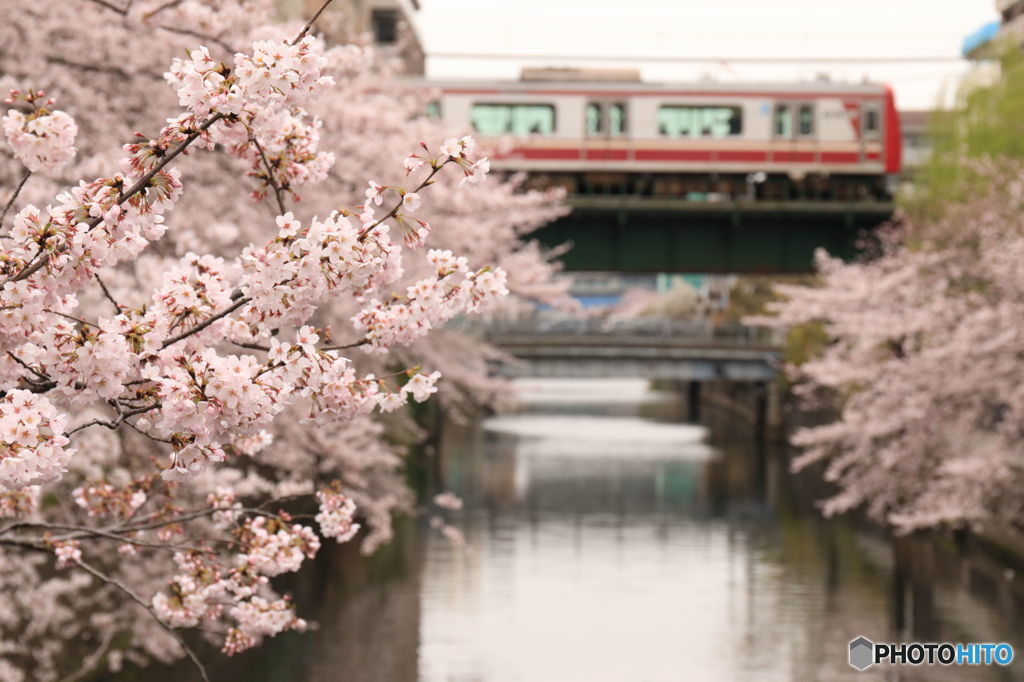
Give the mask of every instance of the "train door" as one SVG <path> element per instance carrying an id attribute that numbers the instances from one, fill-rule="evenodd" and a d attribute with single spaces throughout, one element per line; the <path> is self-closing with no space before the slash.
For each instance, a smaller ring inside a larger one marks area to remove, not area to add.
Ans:
<path id="1" fill-rule="evenodd" d="M 770 159 L 776 173 L 788 177 L 779 177 L 765 189 L 765 194 L 777 199 L 802 197 L 807 188 L 803 181 L 809 165 L 820 162 L 816 109 L 813 101 L 795 101 L 776 101 L 773 111 L 771 151 Z"/>
<path id="2" fill-rule="evenodd" d="M 794 103 L 787 101 L 780 101 L 775 103 L 772 115 L 772 134 L 771 138 L 768 170 L 775 171 L 758 191 L 762 199 L 773 200 L 784 200 L 789 198 L 790 191 L 789 180 L 784 174 L 787 168 L 791 167 L 796 148 L 796 131 L 795 110 Z"/>
<path id="3" fill-rule="evenodd" d="M 794 110 L 792 103 L 781 101 L 774 104 L 772 121 L 771 158 L 775 164 L 788 163 L 795 147 L 795 133 Z"/>
<path id="4" fill-rule="evenodd" d="M 628 111 L 625 101 L 593 100 L 586 105 L 584 126 L 585 130 L 585 159 L 592 161 L 609 161 L 626 160 L 627 146 L 624 139 L 628 130 Z"/>
<path id="5" fill-rule="evenodd" d="M 797 142 L 797 153 L 796 162 L 801 165 L 809 163 L 819 163 L 820 159 L 817 141 L 818 135 L 815 106 L 814 102 L 797 102 L 795 106 L 795 130 Z"/>
<path id="6" fill-rule="evenodd" d="M 773 118 L 772 144 L 773 158 L 776 163 L 807 163 L 817 159 L 817 132 L 815 107 L 814 102 L 784 101 L 775 103 Z"/>
<path id="7" fill-rule="evenodd" d="M 860 119 L 860 163 L 878 163 L 882 158 L 883 124 L 882 111 L 880 103 L 874 102 L 866 102 L 861 104 Z"/>

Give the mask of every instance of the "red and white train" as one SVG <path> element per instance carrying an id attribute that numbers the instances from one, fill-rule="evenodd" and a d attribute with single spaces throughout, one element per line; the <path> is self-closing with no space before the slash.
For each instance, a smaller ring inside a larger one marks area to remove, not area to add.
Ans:
<path id="1" fill-rule="evenodd" d="M 851 200 L 889 198 L 887 178 L 901 171 L 901 131 L 892 90 L 884 85 L 823 82 L 760 84 L 705 82 L 690 84 L 658 84 L 629 81 L 559 79 L 557 72 L 541 70 L 519 82 L 487 83 L 454 82 L 433 84 L 440 90 L 439 115 L 451 128 L 472 130 L 484 145 L 502 150 L 493 161 L 497 170 L 527 170 L 538 184 L 561 185 L 577 193 L 623 193 L 660 196 L 714 195 L 733 198 Z"/>

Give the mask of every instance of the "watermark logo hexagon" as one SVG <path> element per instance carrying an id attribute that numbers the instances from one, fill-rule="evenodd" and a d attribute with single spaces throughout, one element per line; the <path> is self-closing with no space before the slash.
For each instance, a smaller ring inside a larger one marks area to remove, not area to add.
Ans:
<path id="1" fill-rule="evenodd" d="M 873 665 L 873 650 L 874 646 L 873 642 L 862 636 L 861 636 L 849 642 L 849 664 L 857 670 L 862 671 Z"/>

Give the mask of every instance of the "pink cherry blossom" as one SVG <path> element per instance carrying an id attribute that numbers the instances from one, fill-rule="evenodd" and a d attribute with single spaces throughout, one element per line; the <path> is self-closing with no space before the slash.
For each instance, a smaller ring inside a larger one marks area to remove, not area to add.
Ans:
<path id="1" fill-rule="evenodd" d="M 74 146 L 78 130 L 77 126 L 71 116 L 60 110 L 51 110 L 47 107 L 53 103 L 52 99 L 46 101 L 42 107 L 36 108 L 27 115 L 16 109 L 9 110 L 2 120 L 5 136 L 15 155 L 29 171 L 53 175 L 59 172 L 73 159 L 77 150 Z M 30 96 L 27 100 L 34 103 L 36 98 Z"/>
<path id="2" fill-rule="evenodd" d="M 411 213 L 419 209 L 422 204 L 422 199 L 416 192 L 408 192 L 402 196 L 402 205 L 405 210 Z"/>

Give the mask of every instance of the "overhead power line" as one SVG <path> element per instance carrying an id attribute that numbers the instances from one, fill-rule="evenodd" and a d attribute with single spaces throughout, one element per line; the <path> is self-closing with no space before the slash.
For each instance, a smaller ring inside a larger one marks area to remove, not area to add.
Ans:
<path id="1" fill-rule="evenodd" d="M 695 63 L 792 63 L 845 64 L 853 63 L 874 64 L 955 63 L 964 62 L 963 57 L 951 56 L 922 55 L 916 56 L 860 56 L 838 57 L 834 56 L 798 57 L 789 57 L 765 56 L 761 57 L 739 56 L 734 57 L 712 56 L 707 57 L 651 55 L 647 56 L 631 55 L 616 56 L 497 53 L 427 51 L 427 57 L 471 59 L 539 60 L 554 61 L 650 62 Z"/>

